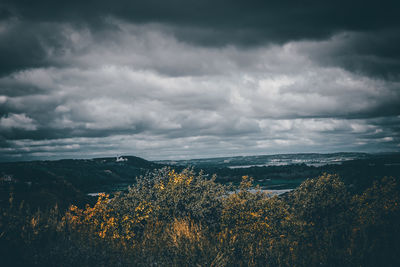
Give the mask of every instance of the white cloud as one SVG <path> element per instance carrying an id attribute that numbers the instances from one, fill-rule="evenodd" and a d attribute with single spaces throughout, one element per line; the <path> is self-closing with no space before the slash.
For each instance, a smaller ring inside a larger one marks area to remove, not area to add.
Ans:
<path id="1" fill-rule="evenodd" d="M 0 96 L 0 104 L 4 104 L 7 100 L 7 96 L 1 95 Z"/>
<path id="2" fill-rule="evenodd" d="M 6 130 L 15 129 L 21 129 L 31 131 L 36 130 L 37 128 L 35 121 L 24 114 L 10 114 L 8 115 L 0 118 L 0 129 Z"/>

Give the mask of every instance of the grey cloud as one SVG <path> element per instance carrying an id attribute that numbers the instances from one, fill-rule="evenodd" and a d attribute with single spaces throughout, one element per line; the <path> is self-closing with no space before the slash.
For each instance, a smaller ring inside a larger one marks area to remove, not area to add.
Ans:
<path id="1" fill-rule="evenodd" d="M 298 51 L 308 45 L 312 47 L 319 43 L 292 43 L 282 46 L 269 46 L 245 51 L 230 47 L 216 48 L 193 47 L 181 43 L 150 25 L 149 30 L 144 26 L 113 34 L 123 51 L 110 49 L 110 41 L 98 42 L 95 37 L 79 30 L 68 33 L 79 39 L 83 39 L 87 46 L 93 48 L 81 57 L 84 50 L 70 48 L 78 54 L 71 53 L 68 58 L 69 64 L 62 68 L 38 68 L 19 72 L 1 79 L 0 84 L 7 88 L 16 88 L 17 94 L 11 90 L 2 91 L 7 100 L 2 104 L 4 117 L 9 113 L 26 113 L 37 122 L 37 132 L 15 132 L 7 134 L 8 139 L 30 138 L 35 139 L 45 138 L 88 137 L 111 136 L 117 134 L 136 134 L 144 132 L 162 134 L 176 138 L 197 135 L 235 136 L 259 132 L 258 120 L 266 119 L 327 118 L 365 118 L 398 114 L 399 95 L 396 82 L 373 79 L 335 68 L 322 68 Z M 198 61 L 209 67 L 205 72 L 201 66 L 178 76 L 169 76 L 158 68 L 158 64 L 181 64 L 183 69 L 187 66 L 195 66 Z M 157 40 L 150 48 L 139 43 Z M 141 61 L 136 60 L 137 55 L 141 56 Z M 131 25 L 121 25 L 127 29 Z M 167 60 L 175 55 L 174 60 Z"/>
<path id="2" fill-rule="evenodd" d="M 0 76 L 6 75 L 19 70 L 47 66 L 55 63 L 51 61 L 51 57 L 56 56 L 63 53 L 63 48 L 65 40 L 60 32 L 59 33 L 60 28 L 58 25 L 43 23 L 32 23 L 25 21 L 20 21 L 17 19 L 11 19 L 1 22 L 0 37 Z"/>
<path id="3" fill-rule="evenodd" d="M 55 2 L 46 0 L 38 1 L 34 4 L 21 0 L 4 0 L 3 5 L 3 10 L 16 16 L 35 21 L 48 21 L 53 22 L 78 21 L 97 25 L 102 18 L 109 16 L 113 16 L 125 19 L 135 23 L 142 23 L 155 22 L 209 29 L 218 33 L 227 32 L 228 40 L 236 37 L 235 32 L 249 32 L 254 31 L 253 39 L 289 40 L 307 38 L 319 38 L 328 36 L 340 30 L 356 30 L 377 29 L 394 25 L 398 26 L 399 22 L 396 10 L 398 6 L 397 1 L 385 1 L 381 2 L 371 1 L 308 1 L 304 3 L 294 3 L 290 1 L 254 1 L 250 2 L 237 0 L 229 1 L 181 1 L 177 0 L 167 1 L 129 1 L 125 0 L 112 2 L 106 1 L 67 1 Z M 239 34 L 240 39 L 244 42 L 249 42 Z M 187 39 L 191 39 L 197 34 L 190 34 Z M 213 39 L 218 42 L 222 37 Z M 205 38 L 208 43 L 212 38 Z"/>
<path id="4" fill-rule="evenodd" d="M 0 74 L 6 74 L 18 70 L 35 67 L 55 66 L 58 62 L 49 58 L 49 53 L 58 57 L 68 54 L 68 43 L 72 40 L 60 29 L 60 25 L 68 25 L 73 28 L 86 29 L 91 33 L 97 34 L 105 31 L 116 32 L 122 30 L 114 24 L 110 18 L 135 24 L 144 25 L 153 24 L 162 25 L 164 31 L 175 36 L 178 40 L 191 45 L 210 47 L 223 47 L 231 45 L 243 49 L 270 44 L 281 44 L 302 40 L 325 40 L 342 32 L 359 32 L 361 37 L 350 40 L 333 54 L 329 63 L 343 66 L 352 71 L 361 71 L 378 75 L 398 77 L 399 67 L 399 34 L 400 20 L 397 13 L 399 6 L 398 1 L 390 0 L 381 2 L 371 1 L 308 1 L 304 3 L 289 1 L 204 1 L 130 1 L 124 0 L 116 1 L 37 1 L 33 4 L 22 0 L 4 0 L 0 6 L 3 22 L 6 30 L 0 31 Z M 180 65 L 160 64 L 160 68 L 172 75 L 185 71 Z"/>
<path id="5" fill-rule="evenodd" d="M 329 39 L 323 41 L 315 42 L 304 41 L 304 47 L 298 46 L 300 51 L 309 55 L 311 59 L 325 66 L 337 66 L 342 67 L 353 72 L 359 73 L 375 77 L 380 79 L 399 80 L 400 76 L 400 28 L 390 28 L 383 30 L 370 32 L 344 32 L 334 36 Z"/>
<path id="6" fill-rule="evenodd" d="M 398 74 L 397 21 L 389 11 L 387 20 L 380 20 L 384 10 L 373 10 L 369 3 L 364 3 L 366 10 L 361 16 L 371 16 L 370 21 L 351 20 L 346 13 L 341 21 L 331 19 L 340 13 L 337 4 L 298 6 L 276 3 L 266 9 L 261 2 L 254 6 L 234 1 L 224 17 L 218 17 L 226 2 L 215 4 L 216 10 L 211 10 L 209 21 L 201 21 L 209 6 L 197 2 L 192 4 L 200 8 L 196 18 L 191 10 L 185 15 L 179 14 L 171 7 L 157 19 L 147 5 L 143 14 L 128 14 L 113 8 L 107 9 L 109 3 L 99 2 L 89 15 L 91 5 L 72 2 L 60 4 L 65 13 L 49 2 L 50 10 L 41 9 L 42 1 L 32 8 L 19 1 L 2 5 L 8 11 L 0 30 L 0 68 L 0 160 L 15 159 L 116 155 L 123 153 L 136 155 L 151 159 L 226 155 L 317 151 L 397 151 L 400 143 L 399 134 L 400 95 Z M 321 21 L 313 29 L 311 22 Z"/>
<path id="7" fill-rule="evenodd" d="M 5 131 L 13 129 L 22 129 L 30 131 L 38 129 L 37 128 L 37 127 L 34 120 L 26 116 L 26 114 L 8 114 L 10 115 L 0 118 L 0 129 L 4 130 Z"/>
<path id="8" fill-rule="evenodd" d="M 356 149 L 360 151 L 392 151 L 399 139 L 398 133 L 388 132 L 375 120 L 311 119 L 298 119 L 296 120 L 269 120 L 264 122 L 265 126 L 259 134 L 247 134 L 239 136 L 218 136 L 208 135 L 179 137 L 172 138 L 167 136 L 141 134 L 129 135 L 115 135 L 107 137 L 81 138 L 72 138 L 34 141 L 30 140 L 21 140 L 9 141 L 9 148 L 1 148 L 3 157 L 24 158 L 44 158 L 81 157 L 84 150 L 86 157 L 111 156 L 122 153 L 138 155 L 150 159 L 180 158 L 195 157 L 253 154 L 267 154 L 274 153 L 314 151 L 350 151 Z M 399 119 L 392 118 L 398 125 Z M 352 134 L 355 130 L 357 134 Z"/>

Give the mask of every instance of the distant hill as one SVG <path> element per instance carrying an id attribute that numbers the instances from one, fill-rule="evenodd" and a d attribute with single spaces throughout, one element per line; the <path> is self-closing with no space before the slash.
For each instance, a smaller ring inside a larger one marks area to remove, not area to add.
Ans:
<path id="1" fill-rule="evenodd" d="M 237 185 L 240 181 L 242 176 L 247 175 L 254 178 L 256 183 L 268 189 L 278 189 L 295 188 L 303 181 L 308 178 L 313 178 L 325 173 L 338 174 L 349 186 L 355 190 L 361 190 L 369 186 L 373 180 L 379 179 L 385 176 L 391 176 L 400 178 L 400 153 L 382 153 L 376 154 L 344 152 L 326 154 L 312 153 L 267 155 L 228 157 L 182 160 L 170 161 L 172 160 L 157 161 L 157 163 L 183 167 L 188 166 L 192 166 L 198 170 L 202 169 L 206 173 L 217 174 L 217 181 L 224 183 L 232 182 Z"/>
<path id="2" fill-rule="evenodd" d="M 7 162 L 0 163 L 0 202 L 8 203 L 9 193 L 14 191 L 14 198 L 27 201 L 34 206 L 41 206 L 56 202 L 60 203 L 87 202 L 87 193 L 122 191 L 135 182 L 135 178 L 148 172 L 166 166 L 170 166 L 178 171 L 191 165 L 197 171 L 203 170 L 206 176 L 216 174 L 218 182 L 238 184 L 241 180 L 242 176 L 247 175 L 254 178 L 255 183 L 267 189 L 281 189 L 296 188 L 304 179 L 316 177 L 326 172 L 340 175 L 349 187 L 358 190 L 368 187 L 375 180 L 387 176 L 400 177 L 400 153 L 383 154 L 345 153 L 319 154 L 314 153 L 310 154 L 290 154 L 232 157 L 153 162 L 134 156 L 125 156 L 113 158 L 76 159 L 49 161 Z"/>
<path id="3" fill-rule="evenodd" d="M 346 161 L 353 160 L 373 158 L 374 154 L 351 152 L 340 152 L 336 153 L 329 153 L 325 154 L 319 153 L 306 153 L 284 154 L 266 155 L 244 156 L 209 158 L 182 160 L 167 160 L 155 161 L 158 163 L 182 166 L 209 167 L 217 167 L 222 168 L 226 167 L 231 169 L 238 168 L 278 166 L 283 166 L 297 164 L 305 164 L 308 166 L 314 166 L 316 167 L 331 164 L 340 164 Z"/>
<path id="4" fill-rule="evenodd" d="M 0 194 L 2 195 L 0 201 L 8 201 L 8 192 L 12 191 L 16 194 L 15 198 L 28 199 L 33 206 L 41 206 L 47 203 L 62 202 L 69 202 L 78 198 L 84 198 L 90 192 L 97 192 L 114 190 L 118 190 L 121 185 L 128 185 L 134 183 L 136 176 L 144 175 L 145 173 L 154 169 L 163 167 L 163 165 L 151 162 L 141 158 L 132 156 L 124 156 L 117 158 L 75 159 L 47 161 L 8 162 L 0 163 Z"/>

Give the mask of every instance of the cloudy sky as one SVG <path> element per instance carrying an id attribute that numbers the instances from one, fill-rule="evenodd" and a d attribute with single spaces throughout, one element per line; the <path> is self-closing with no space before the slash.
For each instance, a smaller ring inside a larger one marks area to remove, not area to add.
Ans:
<path id="1" fill-rule="evenodd" d="M 363 151 L 368 152 L 400 151 L 400 21 L 398 1 L 341 1 L 291 1 L 187 0 L 53 1 L 1 0 L 0 5 L 0 161 L 66 158 L 89 158 L 102 156 L 135 155 L 150 159 L 172 159 L 243 155 L 305 152 Z"/>

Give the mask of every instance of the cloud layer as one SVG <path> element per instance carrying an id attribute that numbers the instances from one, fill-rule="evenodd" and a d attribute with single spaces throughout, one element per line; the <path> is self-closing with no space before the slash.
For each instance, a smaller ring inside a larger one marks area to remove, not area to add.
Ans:
<path id="1" fill-rule="evenodd" d="M 76 157 L 89 157 L 122 154 L 133 154 L 150 159 L 300 152 L 365 151 L 398 151 L 400 147 L 399 127 L 400 123 L 400 58 L 399 21 L 391 9 L 363 1 L 361 14 L 355 13 L 356 2 L 344 9 L 339 3 L 322 5 L 312 1 L 308 6 L 296 6 L 279 2 L 246 4 L 239 1 L 221 1 L 217 3 L 168 1 L 155 5 L 123 1 L 110 7 L 109 2 L 98 2 L 94 5 L 72 1 L 61 5 L 39 0 L 36 6 L 26 5 L 24 1 L 5 1 L 0 10 L 0 160 Z"/>

